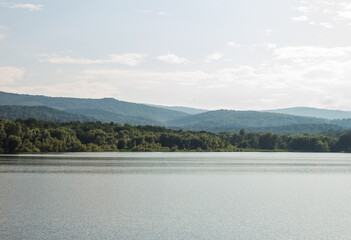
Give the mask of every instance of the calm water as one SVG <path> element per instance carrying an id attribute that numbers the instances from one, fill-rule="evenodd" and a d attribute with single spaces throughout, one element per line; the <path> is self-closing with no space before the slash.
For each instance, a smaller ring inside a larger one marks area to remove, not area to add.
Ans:
<path id="1" fill-rule="evenodd" d="M 6 155 L 0 155 L 0 239 L 240 239 L 280 240 L 295 239 L 351 239 L 351 154 L 285 153 L 83 153 L 73 154 Z"/>

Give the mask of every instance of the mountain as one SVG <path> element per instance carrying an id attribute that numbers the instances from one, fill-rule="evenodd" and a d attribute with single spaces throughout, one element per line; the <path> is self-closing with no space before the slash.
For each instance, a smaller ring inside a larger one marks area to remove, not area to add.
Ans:
<path id="1" fill-rule="evenodd" d="M 176 106 L 170 106 L 154 105 L 149 105 L 152 106 L 157 107 L 165 109 L 173 110 L 182 112 L 193 115 L 203 113 L 208 111 L 209 110 L 193 108 L 188 107 Z"/>
<path id="2" fill-rule="evenodd" d="M 29 95 L 0 92 L 0 105 L 13 105 L 36 106 L 46 106 L 62 110 L 72 111 L 76 109 L 92 109 L 92 113 L 97 109 L 112 113 L 139 118 L 150 121 L 159 122 L 163 122 L 188 116 L 189 114 L 183 112 L 161 108 L 146 105 L 116 100 L 112 98 L 94 99 L 73 98 L 57 97 L 51 97 L 35 95 Z M 100 118 L 99 114 L 92 114 L 91 116 L 99 120 Z"/>
<path id="3" fill-rule="evenodd" d="M 272 110 L 267 110 L 263 112 L 279 113 L 292 115 L 299 116 L 312 117 L 328 119 L 342 119 L 351 118 L 351 112 L 338 110 L 318 109 L 318 108 L 298 107 L 294 107 L 292 108 L 288 108 Z"/>
<path id="4" fill-rule="evenodd" d="M 137 125 L 155 125 L 160 126 L 164 125 L 164 123 L 153 120 L 140 117 L 137 117 L 129 116 L 121 114 L 109 112 L 104 110 L 96 109 L 67 109 L 66 112 L 79 114 L 87 116 L 95 116 L 99 121 L 104 122 L 115 122 L 121 124 L 128 124 L 136 126 Z"/>
<path id="5" fill-rule="evenodd" d="M 200 131 L 210 131 L 215 132 L 228 131 L 235 132 L 244 127 L 247 131 L 282 133 L 285 134 L 317 134 L 323 132 L 337 131 L 341 132 L 347 129 L 351 129 L 351 117 L 348 119 L 327 119 L 333 112 L 335 117 L 347 116 L 346 112 L 334 110 L 312 109 L 310 115 L 325 113 L 324 118 L 297 116 L 291 113 L 298 113 L 297 109 L 303 109 L 304 112 L 311 108 L 295 108 L 295 112 L 290 109 L 289 114 L 273 112 L 257 111 L 240 111 L 226 110 L 208 111 L 200 109 L 181 107 L 152 106 L 121 101 L 112 98 L 94 99 L 69 98 L 59 97 L 51 97 L 31 95 L 26 95 L 0 92 L 0 105 L 16 105 L 14 106 L 5 106 L 1 107 L 0 118 L 5 118 L 11 120 L 18 118 L 34 118 L 46 120 L 61 121 L 90 121 L 113 122 L 121 124 L 165 126 L 170 128 Z M 195 114 L 200 111 L 201 113 Z"/>
<path id="6" fill-rule="evenodd" d="M 220 131 L 235 131 L 241 128 L 255 128 L 276 127 L 301 124 L 324 124 L 329 123 L 327 120 L 315 118 L 295 116 L 284 114 L 253 111 L 244 111 L 222 110 L 218 110 L 216 111 L 211 111 L 195 115 L 188 116 L 184 118 L 173 120 L 166 123 L 169 126 L 185 129 L 193 130 Z"/>
<path id="7" fill-rule="evenodd" d="M 346 128 L 351 129 L 351 119 L 337 119 L 335 120 L 334 120 L 329 121 L 333 124 Z"/>
<path id="8" fill-rule="evenodd" d="M 92 117 L 76 114 L 69 113 L 59 110 L 44 106 L 0 106 L 0 119 L 15 120 L 20 118 L 24 119 L 29 118 L 33 118 L 41 120 L 46 120 L 60 122 L 80 121 L 84 122 L 87 121 L 97 121 L 97 119 Z"/>

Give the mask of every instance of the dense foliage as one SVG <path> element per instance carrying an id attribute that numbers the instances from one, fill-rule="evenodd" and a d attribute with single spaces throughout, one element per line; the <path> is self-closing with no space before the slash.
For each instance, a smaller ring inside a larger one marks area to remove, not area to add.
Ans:
<path id="1" fill-rule="evenodd" d="M 75 114 L 44 106 L 12 106 L 7 105 L 3 106 L 0 106 L 0 119 L 15 120 L 20 118 L 24 119 L 29 118 L 33 118 L 42 120 L 46 120 L 59 122 L 80 121 L 98 121 L 95 118 L 75 113 Z"/>
<path id="2" fill-rule="evenodd" d="M 261 149 L 270 150 L 313 151 L 323 152 L 334 151 L 351 151 L 351 131 L 345 133 L 338 138 L 323 136 L 305 136 L 301 135 L 295 136 L 272 134 L 274 133 L 248 133 L 243 129 L 238 133 L 223 132 L 218 134 L 205 132 L 198 132 L 168 129 L 163 127 L 122 125 L 113 123 L 89 122 L 77 122 L 61 123 L 31 119 L 14 121 L 0 120 L 0 152 L 5 153 L 28 152 L 47 152 L 92 151 L 234 151 L 257 150 Z"/>

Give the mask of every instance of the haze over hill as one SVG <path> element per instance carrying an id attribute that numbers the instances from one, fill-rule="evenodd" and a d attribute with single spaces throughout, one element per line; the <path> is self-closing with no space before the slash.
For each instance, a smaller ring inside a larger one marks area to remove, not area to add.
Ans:
<path id="1" fill-rule="evenodd" d="M 144 121 L 149 121 L 149 124 L 156 123 L 161 123 L 165 121 L 171 120 L 187 116 L 188 114 L 183 112 L 177 111 L 154 107 L 143 104 L 132 103 L 118 100 L 112 98 L 94 99 L 71 98 L 57 97 L 51 97 L 35 95 L 29 95 L 0 92 L 0 105 L 13 105 L 36 106 L 46 106 L 62 110 L 80 112 L 84 112 L 84 114 L 100 119 L 100 115 L 103 118 L 102 121 L 117 121 L 123 116 L 127 116 L 140 119 Z M 101 114 L 101 110 L 106 112 L 105 114 Z M 96 113 L 97 109 L 100 112 Z"/>
<path id="2" fill-rule="evenodd" d="M 265 132 L 269 131 L 277 133 L 298 134 L 306 133 L 315 134 L 332 130 L 337 130 L 339 131 L 351 128 L 351 119 L 331 119 L 301 116 L 272 112 L 221 110 L 202 112 L 206 110 L 183 107 L 174 107 L 176 110 L 171 110 L 173 107 L 151 106 L 144 104 L 139 104 L 116 100 L 111 98 L 97 99 L 84 99 L 15 94 L 12 93 L 0 92 L 0 105 L 15 105 L 16 107 L 7 106 L 0 108 L 0 117 L 12 120 L 16 118 L 33 118 L 57 121 L 91 121 L 114 122 L 122 124 L 165 126 L 178 129 L 184 129 L 200 131 L 204 130 L 216 132 L 227 131 L 234 132 L 244 128 L 250 131 L 260 131 Z M 320 112 L 332 114 L 335 111 L 318 109 L 312 113 Z M 343 113 L 345 117 L 348 112 L 336 111 L 339 114 Z M 187 113 L 178 110 L 185 110 Z M 294 113 L 298 113 L 297 109 Z M 201 113 L 195 114 L 200 111 Z"/>
<path id="3" fill-rule="evenodd" d="M 351 118 L 351 112 L 338 110 L 334 110 L 322 109 L 306 107 L 295 107 L 291 108 L 280 109 L 270 110 L 266 110 L 265 112 L 281 113 L 299 116 L 312 117 L 330 119 L 344 119 Z"/>
<path id="4" fill-rule="evenodd" d="M 209 111 L 209 110 L 195 108 L 180 106 L 167 106 L 148 104 L 151 106 L 167 109 L 179 111 L 190 114 L 196 114 L 203 113 Z"/>
<path id="5" fill-rule="evenodd" d="M 82 121 L 82 122 L 91 121 L 97 121 L 97 119 L 93 117 L 79 114 L 75 113 L 73 114 L 60 110 L 52 108 L 45 106 L 10 106 L 4 105 L 6 106 L 0 106 L 0 119 L 14 120 L 18 119 L 22 119 L 33 118 L 41 120 L 47 120 L 59 122 Z"/>

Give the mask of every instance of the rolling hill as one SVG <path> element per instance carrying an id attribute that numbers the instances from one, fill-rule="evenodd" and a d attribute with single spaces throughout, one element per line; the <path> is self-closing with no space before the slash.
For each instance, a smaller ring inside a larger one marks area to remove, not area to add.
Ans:
<path id="1" fill-rule="evenodd" d="M 178 106 L 168 106 L 156 105 L 152 105 L 148 104 L 151 106 L 157 107 L 165 109 L 173 110 L 182 112 L 193 115 L 203 113 L 208 111 L 209 110 L 194 108 Z"/>
<path id="2" fill-rule="evenodd" d="M 58 122 L 62 122 L 79 121 L 83 122 L 90 121 L 97 121 L 97 119 L 93 117 L 86 116 L 78 114 L 74 114 L 44 106 L 0 106 L 0 119 L 15 120 L 20 118 L 23 119 L 29 118 L 33 118 L 41 120 L 46 120 Z"/>
<path id="3" fill-rule="evenodd" d="M 164 125 L 163 122 L 160 122 L 153 120 L 140 117 L 136 117 L 115 113 L 109 112 L 104 110 L 96 109 L 67 109 L 66 112 L 84 115 L 87 116 L 95 116 L 99 121 L 104 122 L 115 122 L 120 124 L 141 125 L 155 125 L 160 126 Z"/>
<path id="4" fill-rule="evenodd" d="M 279 113 L 292 115 L 299 116 L 312 117 L 328 119 L 344 119 L 351 118 L 351 112 L 338 110 L 318 109 L 318 108 L 298 107 L 292 107 L 294 108 L 290 108 L 271 110 L 266 110 L 263 112 Z"/>
<path id="5" fill-rule="evenodd" d="M 120 101 L 112 98 L 94 99 L 73 98 L 55 97 L 51 97 L 35 95 L 29 95 L 0 92 L 0 105 L 11 105 L 34 106 L 45 106 L 55 108 L 61 110 L 65 110 L 70 111 L 79 109 L 83 110 L 92 109 L 90 117 L 91 116 L 97 119 L 100 118 L 99 114 L 92 114 L 97 109 L 116 114 L 139 118 L 150 121 L 157 122 L 163 122 L 187 116 L 190 115 L 184 112 L 149 106 L 149 105 Z"/>
<path id="6" fill-rule="evenodd" d="M 211 111 L 200 114 L 189 116 L 171 121 L 167 121 L 167 125 L 184 129 L 194 130 L 219 131 L 235 131 L 241 128 L 263 128 L 268 127 L 270 128 L 290 125 L 305 124 L 323 124 L 330 123 L 326 120 L 317 118 L 294 116 L 285 114 L 251 111 L 216 110 L 218 111 Z"/>
<path id="7" fill-rule="evenodd" d="M 305 133 L 314 134 L 331 131 L 343 131 L 347 129 L 351 129 L 351 119 L 331 119 L 333 113 L 334 118 L 341 117 L 347 117 L 348 112 L 334 110 L 312 109 L 310 115 L 314 115 L 323 116 L 323 118 L 299 116 L 293 114 L 302 114 L 304 110 L 306 116 L 309 108 L 296 108 L 288 110 L 284 109 L 271 111 L 285 111 L 290 113 L 283 113 L 260 111 L 242 111 L 224 110 L 208 111 L 200 109 L 181 107 L 176 107 L 152 106 L 121 101 L 112 98 L 92 99 L 36 96 L 34 95 L 26 95 L 0 92 L 0 105 L 16 105 L 14 106 L 4 106 L 0 108 L 0 118 L 12 120 L 19 118 L 34 118 L 46 120 L 61 121 L 90 121 L 113 122 L 121 124 L 163 126 L 177 129 L 218 132 L 227 131 L 235 132 L 244 127 L 247 131 L 282 133 L 285 134 L 301 134 Z"/>

